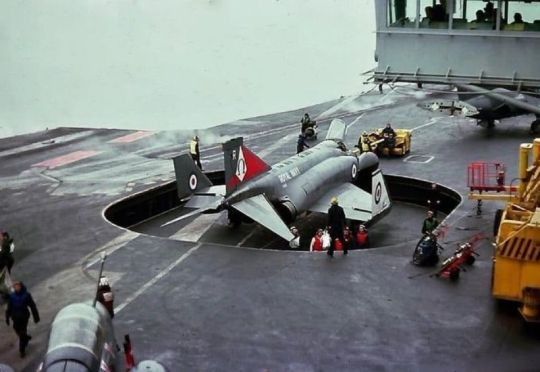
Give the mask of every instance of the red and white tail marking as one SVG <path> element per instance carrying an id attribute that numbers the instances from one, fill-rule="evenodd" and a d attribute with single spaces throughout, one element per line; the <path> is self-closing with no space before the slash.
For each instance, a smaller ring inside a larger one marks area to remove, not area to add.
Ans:
<path id="1" fill-rule="evenodd" d="M 235 174 L 228 182 L 228 187 L 233 188 L 244 182 L 245 182 L 271 169 L 271 167 L 254 153 L 243 145 L 238 148 L 238 151 L 234 150 L 232 155 L 234 160 L 237 158 Z"/>

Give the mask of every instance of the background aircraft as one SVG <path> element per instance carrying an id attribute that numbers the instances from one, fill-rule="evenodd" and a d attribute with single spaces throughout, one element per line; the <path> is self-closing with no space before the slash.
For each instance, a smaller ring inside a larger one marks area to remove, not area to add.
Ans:
<path id="1" fill-rule="evenodd" d="M 467 84 L 456 84 L 459 100 L 440 99 L 432 100 L 422 103 L 420 106 L 429 110 L 443 112 L 453 115 L 455 114 L 476 119 L 478 124 L 487 128 L 493 128 L 496 120 L 532 113 L 536 114 L 536 118 L 531 124 L 530 131 L 535 134 L 540 133 L 540 98 L 533 92 L 518 92 L 499 87 L 489 90 L 479 86 Z"/>
<path id="2" fill-rule="evenodd" d="M 292 240 L 293 236 L 287 225 L 306 212 L 327 213 L 332 197 L 338 197 L 340 205 L 344 210 L 347 219 L 365 222 L 382 216 L 391 206 L 382 174 L 378 168 L 378 158 L 374 153 L 357 154 L 346 150 L 343 140 L 346 132 L 346 123 L 336 118 L 331 124 L 325 140 L 303 152 L 274 165 L 270 166 L 243 145 L 243 138 L 235 138 L 223 144 L 225 169 L 225 186 L 214 186 L 193 162 L 189 154 L 185 154 L 173 159 L 174 163 L 179 197 L 183 200 L 188 200 L 185 206 L 196 210 L 166 223 L 166 225 L 202 212 L 216 212 L 226 209 L 229 213 L 230 224 L 255 221 L 287 240 Z M 373 190 L 372 195 L 358 186 L 367 184 L 364 188 Z"/>

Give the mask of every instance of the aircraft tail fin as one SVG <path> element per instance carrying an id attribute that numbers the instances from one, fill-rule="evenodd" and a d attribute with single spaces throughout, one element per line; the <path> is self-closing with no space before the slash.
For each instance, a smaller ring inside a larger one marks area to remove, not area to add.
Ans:
<path id="1" fill-rule="evenodd" d="M 371 213 L 373 218 L 382 213 L 386 211 L 391 205 L 389 196 L 384 178 L 382 173 L 380 169 L 379 169 L 372 173 L 372 209 Z"/>
<path id="2" fill-rule="evenodd" d="M 204 188 L 212 187 L 212 183 L 208 178 L 193 161 L 190 154 L 183 154 L 173 158 L 178 195 L 181 200 Z"/>
<path id="3" fill-rule="evenodd" d="M 347 126 L 343 120 L 339 119 L 334 119 L 331 123 L 326 136 L 325 140 L 331 140 L 341 142 L 344 140 L 347 130 Z"/>
<path id="4" fill-rule="evenodd" d="M 249 149 L 243 145 L 243 137 L 238 137 L 223 143 L 225 178 L 226 192 L 226 196 L 230 195 L 235 190 L 243 183 L 271 169 L 271 167 Z"/>

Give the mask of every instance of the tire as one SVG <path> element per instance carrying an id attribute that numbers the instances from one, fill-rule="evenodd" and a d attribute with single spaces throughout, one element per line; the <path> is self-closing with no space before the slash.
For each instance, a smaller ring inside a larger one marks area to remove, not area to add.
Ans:
<path id="1" fill-rule="evenodd" d="M 449 274 L 449 279 L 452 281 L 457 281 L 459 278 L 460 274 L 460 270 L 458 269 L 453 269 Z"/>
<path id="2" fill-rule="evenodd" d="M 497 236 L 500 225 L 502 220 L 503 210 L 501 209 L 497 209 L 497 210 L 495 213 L 493 229 L 493 235 L 496 236 Z"/>
<path id="3" fill-rule="evenodd" d="M 468 257 L 466 261 L 466 264 L 470 266 L 473 265 L 476 259 L 473 255 L 472 255 Z"/>
<path id="4" fill-rule="evenodd" d="M 531 134 L 537 135 L 540 134 L 540 119 L 537 119 L 531 123 L 531 125 L 530 130 Z"/>

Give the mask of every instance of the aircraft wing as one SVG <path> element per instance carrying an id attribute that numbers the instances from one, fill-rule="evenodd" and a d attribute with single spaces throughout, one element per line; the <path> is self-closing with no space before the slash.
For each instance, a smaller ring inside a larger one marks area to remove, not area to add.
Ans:
<path id="1" fill-rule="evenodd" d="M 356 186 L 350 183 L 343 183 L 331 189 L 326 193 L 314 204 L 308 208 L 309 211 L 327 214 L 331 200 L 334 196 L 338 198 L 339 204 L 344 210 L 345 215 L 347 219 L 364 222 L 370 220 L 372 217 L 372 195 L 368 193 Z"/>
<path id="2" fill-rule="evenodd" d="M 483 94 L 492 98 L 498 100 L 507 104 L 521 109 L 535 114 L 540 115 L 540 108 L 523 100 L 522 100 L 503 94 L 499 91 L 493 90 L 489 90 L 478 86 L 467 84 L 456 84 L 457 87 L 463 90 L 476 93 Z M 525 97 L 527 93 L 523 93 Z"/>
<path id="3" fill-rule="evenodd" d="M 294 236 L 271 204 L 263 194 L 258 195 L 245 199 L 233 204 L 232 207 L 270 230 L 288 241 L 292 240 Z"/>

